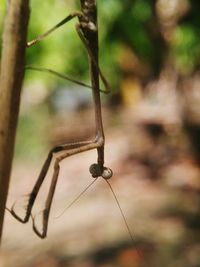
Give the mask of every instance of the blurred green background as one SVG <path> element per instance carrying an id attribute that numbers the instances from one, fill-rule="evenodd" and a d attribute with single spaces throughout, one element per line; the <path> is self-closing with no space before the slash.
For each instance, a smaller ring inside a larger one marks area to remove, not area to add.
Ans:
<path id="1" fill-rule="evenodd" d="M 127 206 L 130 222 L 136 230 L 136 244 L 142 252 L 142 260 L 139 256 L 135 247 L 130 244 L 128 237 L 124 237 L 120 230 L 111 230 L 116 221 L 112 218 L 107 226 L 111 233 L 105 241 L 94 237 L 88 246 L 70 254 L 63 237 L 67 227 L 60 227 L 60 232 L 52 230 L 53 234 L 42 246 L 38 241 L 29 240 L 30 250 L 32 242 L 37 248 L 33 258 L 23 258 L 23 241 L 17 245 L 13 230 L 13 220 L 7 216 L 8 224 L 5 235 L 5 246 L 2 258 L 7 266 L 11 266 L 16 258 L 15 249 L 21 257 L 17 266 L 57 267 L 64 266 L 108 267 L 112 266 L 125 267 L 151 266 L 200 267 L 200 172 L 199 168 L 200 156 L 200 75 L 199 71 L 200 55 L 200 2 L 192 0 L 102 0 L 98 2 L 99 28 L 100 65 L 113 90 L 109 96 L 102 95 L 104 122 L 108 143 L 107 160 L 112 166 L 114 172 L 113 183 Z M 26 70 L 17 136 L 10 204 L 32 187 L 27 185 L 26 175 L 33 177 L 33 184 L 47 152 L 55 144 L 80 140 L 93 136 L 94 129 L 92 103 L 90 90 L 73 84 L 48 73 Z M 86 50 L 83 46 L 75 30 L 76 18 L 40 42 L 27 50 L 27 65 L 52 69 L 80 81 L 90 84 Z M 43 33 L 76 9 L 80 9 L 79 1 L 71 0 L 32 0 L 28 41 Z M 75 159 L 65 169 L 78 177 L 87 176 L 87 170 L 81 174 L 81 156 L 79 161 Z M 2 32 L 6 1 L 0 0 L 0 31 Z M 95 225 L 85 229 L 86 234 L 94 236 L 99 227 Z M 61 203 L 66 202 L 66 192 L 57 190 L 64 197 L 56 200 Z M 74 243 L 81 247 L 79 237 L 71 237 Z M 10 263 L 6 261 L 8 250 L 14 260 Z M 60 243 L 67 248 L 59 253 Z M 71 169 L 71 165 L 75 166 L 77 173 Z M 100 194 L 104 196 L 104 189 L 100 189 Z M 72 231 L 83 232 L 78 225 L 78 229 Z M 55 233 L 59 236 L 55 244 Z M 19 230 L 23 234 L 23 226 Z M 84 164 L 89 164 L 85 158 Z M 106 235 L 100 231 L 101 236 Z"/>
<path id="2" fill-rule="evenodd" d="M 113 89 L 111 97 L 115 95 L 120 97 L 120 87 L 124 77 L 131 76 L 138 78 L 140 83 L 145 84 L 158 77 L 164 68 L 171 68 L 180 76 L 187 76 L 198 69 L 200 53 L 200 48 L 199 43 L 200 39 L 199 30 L 200 23 L 198 11 L 199 11 L 199 5 L 198 1 L 183 0 L 179 6 L 179 1 L 155 1 L 139 0 L 129 1 L 111 0 L 109 1 L 103 0 L 98 3 L 99 7 L 100 55 L 100 63 Z M 86 52 L 74 28 L 75 21 L 71 21 L 41 42 L 37 45 L 27 49 L 27 65 L 50 68 L 74 78 L 89 82 L 87 58 Z M 28 40 L 32 39 L 38 35 L 44 32 L 75 9 L 79 8 L 79 1 L 39 1 L 35 0 L 31 2 L 31 13 Z M 48 74 L 27 70 L 25 80 L 25 85 L 32 88 L 34 83 L 48 92 L 43 92 L 43 97 L 51 94 L 59 88 L 73 86 L 66 81 Z M 32 142 L 33 152 L 38 149 L 39 145 L 36 140 L 31 140 L 27 128 L 32 132 L 36 130 L 35 134 L 41 135 L 40 129 L 31 129 L 32 124 L 27 119 L 25 114 L 22 114 L 19 126 L 21 131 L 26 131 L 23 135 L 23 142 L 19 141 L 18 151 L 22 150 L 22 153 L 26 153 L 26 149 L 23 150 L 23 143 Z M 1 0 L 0 18 L 1 32 L 2 30 L 5 5 L 5 1 Z M 36 99 L 37 95 L 41 94 L 38 98 L 42 97 L 40 90 L 32 89 Z M 33 121 L 38 119 L 34 110 L 31 109 Z M 45 100 L 42 107 L 45 115 Z M 26 128 L 26 123 L 31 125 Z M 37 127 L 41 128 L 40 122 Z M 26 141 L 26 136 L 30 139 Z"/>

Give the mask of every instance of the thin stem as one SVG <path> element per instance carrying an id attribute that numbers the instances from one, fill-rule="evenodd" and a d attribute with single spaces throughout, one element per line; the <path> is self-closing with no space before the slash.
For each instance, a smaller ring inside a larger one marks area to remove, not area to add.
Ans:
<path id="1" fill-rule="evenodd" d="M 67 210 L 78 200 L 79 200 L 80 197 L 94 184 L 98 178 L 98 177 L 94 179 L 81 193 L 67 206 L 60 214 L 55 217 L 55 219 L 56 219 L 62 216 L 65 212 Z"/>
<path id="2" fill-rule="evenodd" d="M 11 169 L 14 150 L 15 138 L 19 111 L 21 90 L 24 76 L 25 52 L 26 43 L 29 12 L 29 0 L 16 0 L 14 1 L 10 1 L 7 4 L 6 18 L 5 18 L 3 34 L 3 42 L 1 54 L 0 92 L 0 244 L 2 235 L 5 207 L 8 193 Z"/>

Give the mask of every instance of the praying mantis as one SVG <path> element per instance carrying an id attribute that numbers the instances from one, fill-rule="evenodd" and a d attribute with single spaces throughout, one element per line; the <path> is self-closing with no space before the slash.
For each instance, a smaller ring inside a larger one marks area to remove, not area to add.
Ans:
<path id="1" fill-rule="evenodd" d="M 97 149 L 97 163 L 92 164 L 89 169 L 92 177 L 96 179 L 101 176 L 105 179 L 111 178 L 113 174 L 111 169 L 104 166 L 104 148 L 105 140 L 102 120 L 100 92 L 99 83 L 100 78 L 105 86 L 106 92 L 110 92 L 110 87 L 101 70 L 98 63 L 98 37 L 97 14 L 97 5 L 96 0 L 80 0 L 81 10 L 70 14 L 56 25 L 46 32 L 33 40 L 27 43 L 27 47 L 30 47 L 40 41 L 55 30 L 74 18 L 78 18 L 78 22 L 75 27 L 78 34 L 88 53 L 91 82 L 91 86 L 93 94 L 93 98 L 95 113 L 95 126 L 96 130 L 95 137 L 91 140 L 69 143 L 53 147 L 49 152 L 34 186 L 29 197 L 24 218 L 22 218 L 14 211 L 14 204 L 10 211 L 15 218 L 22 223 L 28 222 L 30 218 L 32 218 L 33 224 L 33 231 L 41 238 L 45 238 L 47 234 L 49 216 L 53 198 L 59 174 L 61 161 L 73 155 L 90 150 Z M 31 212 L 35 201 L 39 191 L 46 176 L 51 163 L 53 161 L 53 157 L 55 158 L 53 168 L 54 168 L 51 182 L 48 194 L 45 203 L 45 207 L 42 213 L 42 224 L 43 226 L 41 231 L 38 230 Z"/>
<path id="2" fill-rule="evenodd" d="M 34 186 L 29 196 L 28 203 L 26 207 L 25 216 L 21 218 L 15 211 L 15 204 L 11 207 L 10 212 L 16 219 L 22 223 L 27 223 L 31 217 L 33 224 L 33 230 L 36 234 L 38 236 L 43 239 L 47 236 L 48 228 L 48 222 L 52 203 L 58 179 L 60 168 L 60 163 L 65 159 L 73 155 L 91 150 L 97 150 L 97 162 L 92 164 L 89 169 L 90 173 L 94 180 L 71 204 L 73 203 L 100 177 L 104 178 L 108 184 L 119 208 L 129 234 L 133 242 L 133 237 L 125 217 L 118 200 L 108 180 L 113 176 L 112 170 L 104 165 L 104 151 L 105 139 L 102 119 L 100 91 L 102 91 L 99 86 L 99 80 L 101 79 L 105 87 L 105 94 L 111 91 L 110 87 L 99 66 L 98 51 L 99 53 L 98 42 L 97 4 L 95 0 L 80 0 L 81 10 L 70 14 L 65 18 L 49 30 L 31 41 L 27 43 L 27 47 L 30 47 L 43 39 L 58 28 L 64 25 L 71 20 L 77 18 L 78 22 L 75 27 L 79 37 L 87 51 L 90 71 L 91 85 L 93 96 L 95 119 L 95 137 L 91 140 L 82 141 L 78 142 L 63 144 L 54 147 L 50 150 L 44 163 Z M 44 181 L 50 166 L 53 161 L 53 173 L 49 190 L 45 203 L 45 207 L 42 213 L 42 229 L 40 232 L 36 225 L 34 217 L 32 215 L 32 209 L 40 189 Z M 66 79 L 68 78 L 51 70 L 42 68 L 34 68 L 37 70 L 45 70 Z M 33 67 L 28 66 L 27 69 L 34 69 Z"/>

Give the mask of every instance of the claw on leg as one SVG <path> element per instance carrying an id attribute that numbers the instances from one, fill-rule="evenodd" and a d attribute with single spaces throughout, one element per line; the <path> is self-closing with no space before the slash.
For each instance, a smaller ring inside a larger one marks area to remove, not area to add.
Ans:
<path id="1" fill-rule="evenodd" d="M 16 213 L 14 209 L 16 205 L 16 201 L 12 206 L 11 209 L 7 208 L 5 209 L 10 212 L 10 213 L 14 218 L 22 223 L 24 223 L 28 222 L 30 216 L 30 212 L 27 208 L 26 213 L 24 217 L 25 218 L 22 218 Z"/>

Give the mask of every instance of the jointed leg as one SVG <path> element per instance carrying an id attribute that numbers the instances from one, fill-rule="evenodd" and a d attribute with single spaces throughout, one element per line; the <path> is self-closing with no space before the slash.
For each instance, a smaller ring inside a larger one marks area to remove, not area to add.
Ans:
<path id="1" fill-rule="evenodd" d="M 74 83 L 87 88 L 92 89 L 92 86 L 79 81 L 73 78 L 66 76 L 66 75 L 51 69 L 47 68 L 40 67 L 36 67 L 31 65 L 26 65 L 25 68 L 27 70 L 31 70 L 43 72 L 49 73 L 63 79 Z M 100 88 L 99 91 L 103 93 L 108 93 L 108 92 Z"/>
<path id="2" fill-rule="evenodd" d="M 36 226 L 34 218 L 33 219 L 33 229 L 36 234 L 41 238 L 45 238 L 47 233 L 49 215 L 55 190 L 58 178 L 60 167 L 59 165 L 62 160 L 70 156 L 86 151 L 97 148 L 102 146 L 101 142 L 97 141 L 92 142 L 79 147 L 67 150 L 61 155 L 56 157 L 54 165 L 54 170 L 52 179 L 48 195 L 45 204 L 45 208 L 42 213 L 42 225 L 43 227 L 41 232 L 40 233 Z M 104 167 L 104 168 L 103 172 L 95 173 L 96 170 L 94 168 L 90 168 L 90 171 L 93 177 L 102 176 L 107 172 L 111 169 L 109 169 Z"/>
<path id="3" fill-rule="evenodd" d="M 16 213 L 14 210 L 15 204 L 15 202 L 10 211 L 13 216 L 19 221 L 23 223 L 29 222 L 28 221 L 30 217 L 31 213 L 31 211 L 38 193 L 41 186 L 45 178 L 51 162 L 53 156 L 53 152 L 50 151 L 46 160 L 42 168 L 38 178 L 30 194 L 27 207 L 26 209 L 26 213 L 24 218 L 20 218 Z"/>
<path id="4" fill-rule="evenodd" d="M 108 82 L 102 72 L 96 61 L 94 56 L 88 45 L 81 28 L 80 24 L 77 24 L 76 27 L 77 32 L 79 36 L 87 50 L 90 57 L 93 62 L 99 73 L 99 75 L 104 85 L 106 90 L 102 92 L 106 93 L 109 93 L 111 90 L 110 86 Z M 78 16 L 79 20 L 83 18 L 85 16 L 80 12 L 75 12 L 69 15 L 64 19 L 42 35 L 40 35 L 31 41 L 27 43 L 27 47 L 29 47 L 35 44 L 39 41 L 40 41 L 57 29 L 74 18 Z M 85 27 L 87 27 L 89 25 L 86 23 Z M 68 76 L 67 79 L 69 80 Z M 50 72 L 52 72 L 51 69 Z M 56 76 L 58 74 L 57 72 Z M 59 75 L 62 76 L 64 75 Z M 49 71 L 48 69 L 47 71 Z M 83 26 L 83 23 L 82 24 Z M 54 73 L 55 75 L 55 72 Z"/>
<path id="5" fill-rule="evenodd" d="M 33 220 L 33 229 L 36 234 L 41 238 L 45 238 L 47 233 L 48 224 L 48 220 L 51 206 L 53 197 L 55 190 L 59 173 L 60 167 L 57 161 L 57 159 L 54 166 L 54 171 L 52 179 L 51 184 L 47 198 L 45 205 L 45 209 L 42 212 L 42 232 L 40 233 L 37 228 L 35 224 L 34 217 Z"/>
<path id="6" fill-rule="evenodd" d="M 43 34 L 41 35 L 40 35 L 33 40 L 27 43 L 27 47 L 29 47 L 35 44 L 39 41 L 43 39 L 51 33 L 69 21 L 76 17 L 81 17 L 84 15 L 80 12 L 75 12 L 69 15 L 64 19 L 49 30 Z"/>
<path id="7" fill-rule="evenodd" d="M 26 209 L 26 213 L 24 218 L 19 217 L 15 212 L 14 209 L 14 204 L 9 212 L 19 221 L 23 223 L 29 222 L 28 221 L 31 215 L 31 213 L 34 203 L 39 191 L 42 184 L 45 178 L 52 160 L 54 152 L 55 154 L 64 150 L 71 149 L 78 147 L 79 147 L 90 144 L 94 141 L 82 141 L 84 142 L 79 142 L 67 144 L 62 145 L 54 147 L 49 153 L 47 158 L 45 162 L 44 163 L 38 178 L 30 194 L 27 207 Z"/>
<path id="8" fill-rule="evenodd" d="M 108 82 L 102 72 L 93 55 L 93 54 L 88 45 L 88 43 L 82 31 L 80 24 L 76 24 L 76 30 L 82 42 L 87 50 L 88 54 L 92 61 L 98 71 L 100 77 L 104 85 L 106 90 L 105 89 L 104 93 L 108 93 L 111 92 L 111 88 Z"/>

